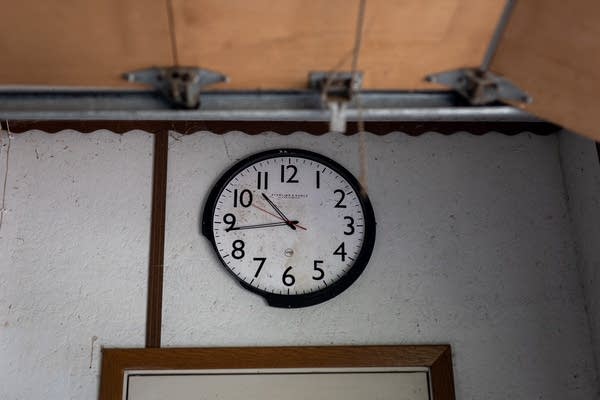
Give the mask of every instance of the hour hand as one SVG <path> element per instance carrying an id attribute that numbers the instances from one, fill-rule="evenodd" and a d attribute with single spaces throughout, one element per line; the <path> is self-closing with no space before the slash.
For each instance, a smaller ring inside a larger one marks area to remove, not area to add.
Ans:
<path id="1" fill-rule="evenodd" d="M 263 198 L 267 201 L 270 205 L 279 215 L 291 229 L 295 230 L 296 228 L 295 224 L 292 223 L 281 211 L 264 193 L 261 193 Z"/>
<path id="2" fill-rule="evenodd" d="M 282 226 L 288 226 L 291 224 L 295 226 L 295 225 L 299 223 L 299 221 L 295 220 L 293 221 L 289 221 L 270 223 L 259 224 L 240 226 L 233 226 L 224 230 L 227 232 L 234 230 L 254 229 L 259 228 L 273 227 Z"/>

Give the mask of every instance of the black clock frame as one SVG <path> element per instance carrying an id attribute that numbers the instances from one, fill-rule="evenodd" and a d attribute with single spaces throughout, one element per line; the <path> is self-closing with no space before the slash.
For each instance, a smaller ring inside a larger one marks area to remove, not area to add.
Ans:
<path id="1" fill-rule="evenodd" d="M 340 294 L 355 282 L 364 270 L 371 256 L 375 242 L 376 224 L 373 208 L 366 192 L 354 176 L 345 168 L 331 159 L 311 151 L 298 149 L 276 149 L 261 152 L 250 156 L 236 163 L 224 173 L 214 185 L 205 203 L 201 224 L 201 232 L 211 243 L 221 263 L 230 274 L 246 289 L 263 297 L 270 306 L 285 308 L 299 308 L 318 304 L 326 301 Z M 213 231 L 213 217 L 217 201 L 227 184 L 239 173 L 253 164 L 268 159 L 281 157 L 286 156 L 304 158 L 321 163 L 341 175 L 350 185 L 357 194 L 364 214 L 364 239 L 360 252 L 350 270 L 338 280 L 322 289 L 311 293 L 284 295 L 265 291 L 252 286 L 237 276 L 225 263 L 218 250 Z"/>

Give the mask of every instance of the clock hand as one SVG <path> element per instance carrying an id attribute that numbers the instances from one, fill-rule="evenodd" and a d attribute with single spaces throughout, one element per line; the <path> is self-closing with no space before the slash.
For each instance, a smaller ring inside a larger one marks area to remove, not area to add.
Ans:
<path id="1" fill-rule="evenodd" d="M 251 205 L 256 208 L 267 214 L 279 219 L 283 220 L 281 217 L 267 210 L 252 203 Z M 295 226 L 301 229 L 306 230 L 308 229 L 298 224 L 295 225 Z M 286 224 L 287 226 L 287 223 Z"/>
<path id="2" fill-rule="evenodd" d="M 238 230 L 251 229 L 268 227 L 285 226 L 289 225 L 288 222 L 286 222 L 282 222 L 269 223 L 250 225 L 240 226 L 236 226 L 229 228 L 224 231 L 228 232 L 234 230 Z M 291 224 L 295 225 L 300 221 L 294 220 L 293 221 L 289 221 Z"/>
<path id="3" fill-rule="evenodd" d="M 294 230 L 296 229 L 295 225 L 291 224 L 290 221 L 268 197 L 263 193 L 261 193 L 263 198 L 266 200 L 277 213 L 281 218 L 283 220 L 287 223 L 290 228 Z"/>

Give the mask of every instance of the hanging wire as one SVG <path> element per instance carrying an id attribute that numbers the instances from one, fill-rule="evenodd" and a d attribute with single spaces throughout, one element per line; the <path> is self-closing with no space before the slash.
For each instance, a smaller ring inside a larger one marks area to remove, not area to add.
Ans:
<path id="1" fill-rule="evenodd" d="M 352 50 L 343 56 L 341 60 L 328 72 L 327 77 L 322 90 L 322 95 L 325 96 L 329 89 L 339 70 L 349 57 L 351 57 L 351 89 L 353 92 L 356 85 L 358 62 L 362 44 L 362 40 L 364 33 L 364 22 L 366 10 L 366 0 L 359 0 L 359 8 L 357 16 L 354 45 Z M 366 195 L 367 187 L 366 141 L 365 134 L 365 130 L 362 105 L 360 99 L 360 88 L 357 91 L 352 93 L 356 104 L 358 113 L 357 120 L 357 124 L 359 139 L 359 181 L 363 190 Z"/>
<path id="2" fill-rule="evenodd" d="M 363 33 L 364 29 L 364 21 L 366 4 L 366 0 L 359 0 L 359 9 L 357 17 L 354 46 L 352 56 L 352 66 L 351 64 L 352 79 L 355 80 L 356 79 L 356 75 L 358 63 L 358 59 L 360 54 L 362 42 Z"/>
<path id="3" fill-rule="evenodd" d="M 366 142 L 364 121 L 363 114 L 363 110 L 360 98 L 360 89 L 357 90 L 354 96 L 356 102 L 358 114 L 357 119 L 357 124 L 359 139 L 359 163 L 360 167 L 359 174 L 359 181 L 364 191 L 367 192 L 367 173 L 366 150 Z M 366 7 L 366 0 L 359 0 L 359 8 L 356 26 L 354 47 L 352 55 L 352 62 L 351 73 L 352 79 L 351 86 L 352 90 L 357 87 L 356 83 L 357 75 L 358 61 L 361 49 L 364 32 L 364 23 Z"/>
<path id="4" fill-rule="evenodd" d="M 171 42 L 172 54 L 174 66 L 179 66 L 179 59 L 178 55 L 176 35 L 174 14 L 173 5 L 173 0 L 166 0 L 167 11 L 169 32 L 170 40 Z"/>
<path id="5" fill-rule="evenodd" d="M 11 136 L 10 129 L 8 121 L 5 121 L 7 130 L 7 136 L 8 140 L 6 152 L 6 156 L 4 176 L 2 188 L 2 194 L 0 208 L 0 231 L 3 223 L 3 218 L 5 211 L 5 205 L 6 191 L 8 176 L 9 162 L 9 158 L 11 143 Z M 2 131 L 0 128 L 0 134 Z"/>

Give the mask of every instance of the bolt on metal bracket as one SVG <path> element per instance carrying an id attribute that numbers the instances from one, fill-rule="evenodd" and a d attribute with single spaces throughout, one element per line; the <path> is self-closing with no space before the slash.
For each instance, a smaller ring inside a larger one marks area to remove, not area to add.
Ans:
<path id="1" fill-rule="evenodd" d="M 363 78 L 363 72 L 349 72 L 345 71 L 341 72 L 329 71 L 314 71 L 309 73 L 308 82 L 308 89 L 317 90 L 321 93 L 321 100 L 323 107 L 328 108 L 331 114 L 330 119 L 330 132 L 346 132 L 346 124 L 347 120 L 346 113 L 348 103 L 351 102 L 356 92 L 361 89 Z"/>
<path id="2" fill-rule="evenodd" d="M 196 67 L 183 67 L 175 66 L 173 67 L 153 67 L 124 73 L 122 77 L 130 82 L 144 83 L 152 86 L 163 94 L 164 97 L 175 106 L 179 108 L 196 109 L 200 107 L 200 92 L 203 87 L 211 84 L 228 81 L 228 77 L 218 72 Z"/>
<path id="3" fill-rule="evenodd" d="M 515 101 L 529 103 L 533 100 L 529 95 L 507 79 L 497 75 L 489 71 L 485 71 L 477 68 L 464 68 L 433 74 L 426 77 L 427 81 L 444 85 L 452 88 L 465 98 L 473 105 L 482 105 L 504 100 Z"/>

